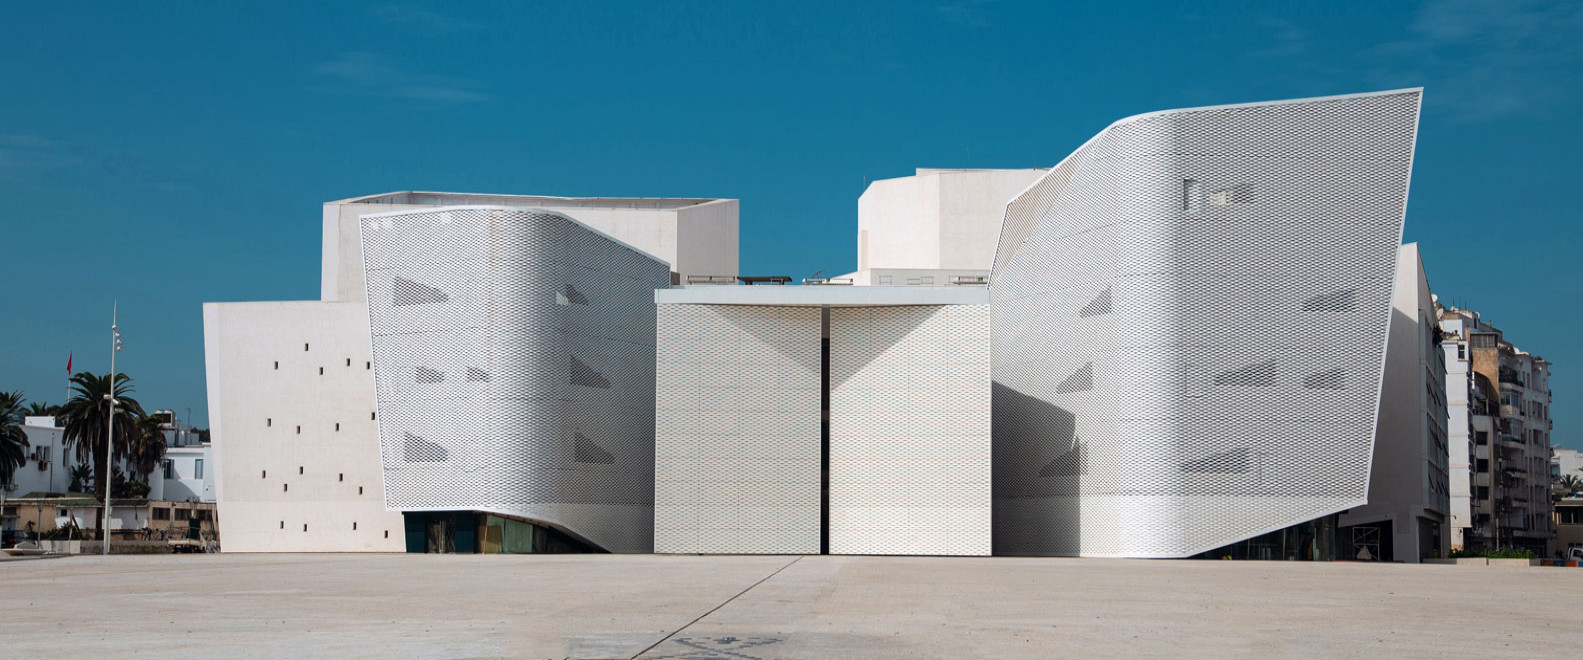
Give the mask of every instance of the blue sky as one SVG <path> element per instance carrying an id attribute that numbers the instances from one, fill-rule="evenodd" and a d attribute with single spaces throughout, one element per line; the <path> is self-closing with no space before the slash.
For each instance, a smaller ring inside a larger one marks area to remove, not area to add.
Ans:
<path id="1" fill-rule="evenodd" d="M 352 5 L 340 3 L 39 3 L 0 9 L 0 207 L 8 304 L 0 319 L 0 389 L 24 389 L 32 400 L 61 401 L 67 352 L 81 369 L 106 370 L 110 301 L 119 296 L 127 348 L 117 365 L 134 377 L 142 402 L 206 420 L 200 302 L 311 299 L 318 296 L 320 205 L 327 200 L 404 189 L 563 195 L 732 197 L 741 199 L 743 271 L 801 276 L 854 269 L 856 200 L 868 180 L 907 175 L 916 167 L 1030 167 L 1051 165 L 1116 118 L 1160 109 L 1423 86 L 1426 94 L 1406 235 L 1420 242 L 1434 292 L 1480 310 L 1520 346 L 1554 360 L 1556 442 L 1583 448 L 1573 401 L 1583 390 L 1583 348 L 1570 336 L 1583 320 L 1577 273 L 1583 55 L 1583 7 L 1525 2 L 1096 3 L 1092 6 L 968 1 L 940 3 L 461 3 Z"/>

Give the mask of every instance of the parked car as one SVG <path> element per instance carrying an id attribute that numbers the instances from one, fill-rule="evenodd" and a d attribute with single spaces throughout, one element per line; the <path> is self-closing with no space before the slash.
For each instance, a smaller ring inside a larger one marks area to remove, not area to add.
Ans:
<path id="1" fill-rule="evenodd" d="M 18 542 L 25 541 L 30 541 L 35 543 L 39 540 L 37 534 L 23 530 L 4 530 L 0 535 L 0 548 L 10 548 L 15 546 Z"/>

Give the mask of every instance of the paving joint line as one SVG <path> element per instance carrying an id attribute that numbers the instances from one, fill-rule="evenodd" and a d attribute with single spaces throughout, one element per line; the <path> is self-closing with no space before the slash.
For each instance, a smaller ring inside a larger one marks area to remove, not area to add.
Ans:
<path id="1" fill-rule="evenodd" d="M 787 568 L 801 560 L 804 556 L 800 555 L 791 561 L 719 604 L 647 647 L 632 656 L 633 660 L 652 650 L 701 620 L 765 582 Z"/>

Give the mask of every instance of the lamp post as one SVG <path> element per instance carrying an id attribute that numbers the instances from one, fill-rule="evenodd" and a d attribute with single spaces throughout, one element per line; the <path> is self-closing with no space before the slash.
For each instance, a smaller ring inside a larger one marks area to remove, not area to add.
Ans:
<path id="1" fill-rule="evenodd" d="M 109 555 L 111 504 L 113 484 L 113 424 L 116 405 L 119 401 L 114 397 L 116 380 L 115 362 L 116 354 L 122 350 L 122 343 L 117 325 L 118 302 L 113 302 L 112 321 L 112 354 L 110 363 L 109 390 L 104 396 L 109 404 L 107 423 L 106 454 L 104 476 L 106 486 L 102 524 L 102 555 Z"/>

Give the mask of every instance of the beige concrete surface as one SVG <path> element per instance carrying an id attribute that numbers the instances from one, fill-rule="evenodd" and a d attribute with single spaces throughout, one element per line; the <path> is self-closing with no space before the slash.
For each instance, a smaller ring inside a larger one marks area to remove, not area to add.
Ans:
<path id="1" fill-rule="evenodd" d="M 1583 569 L 1384 564 L 1042 559 L 729 556 L 222 555 L 77 557 L 0 562 L 0 642 L 8 657 L 80 656 L 245 657 L 627 657 L 646 651 L 643 658 L 1171 657 L 1576 657 L 1583 644 Z"/>

